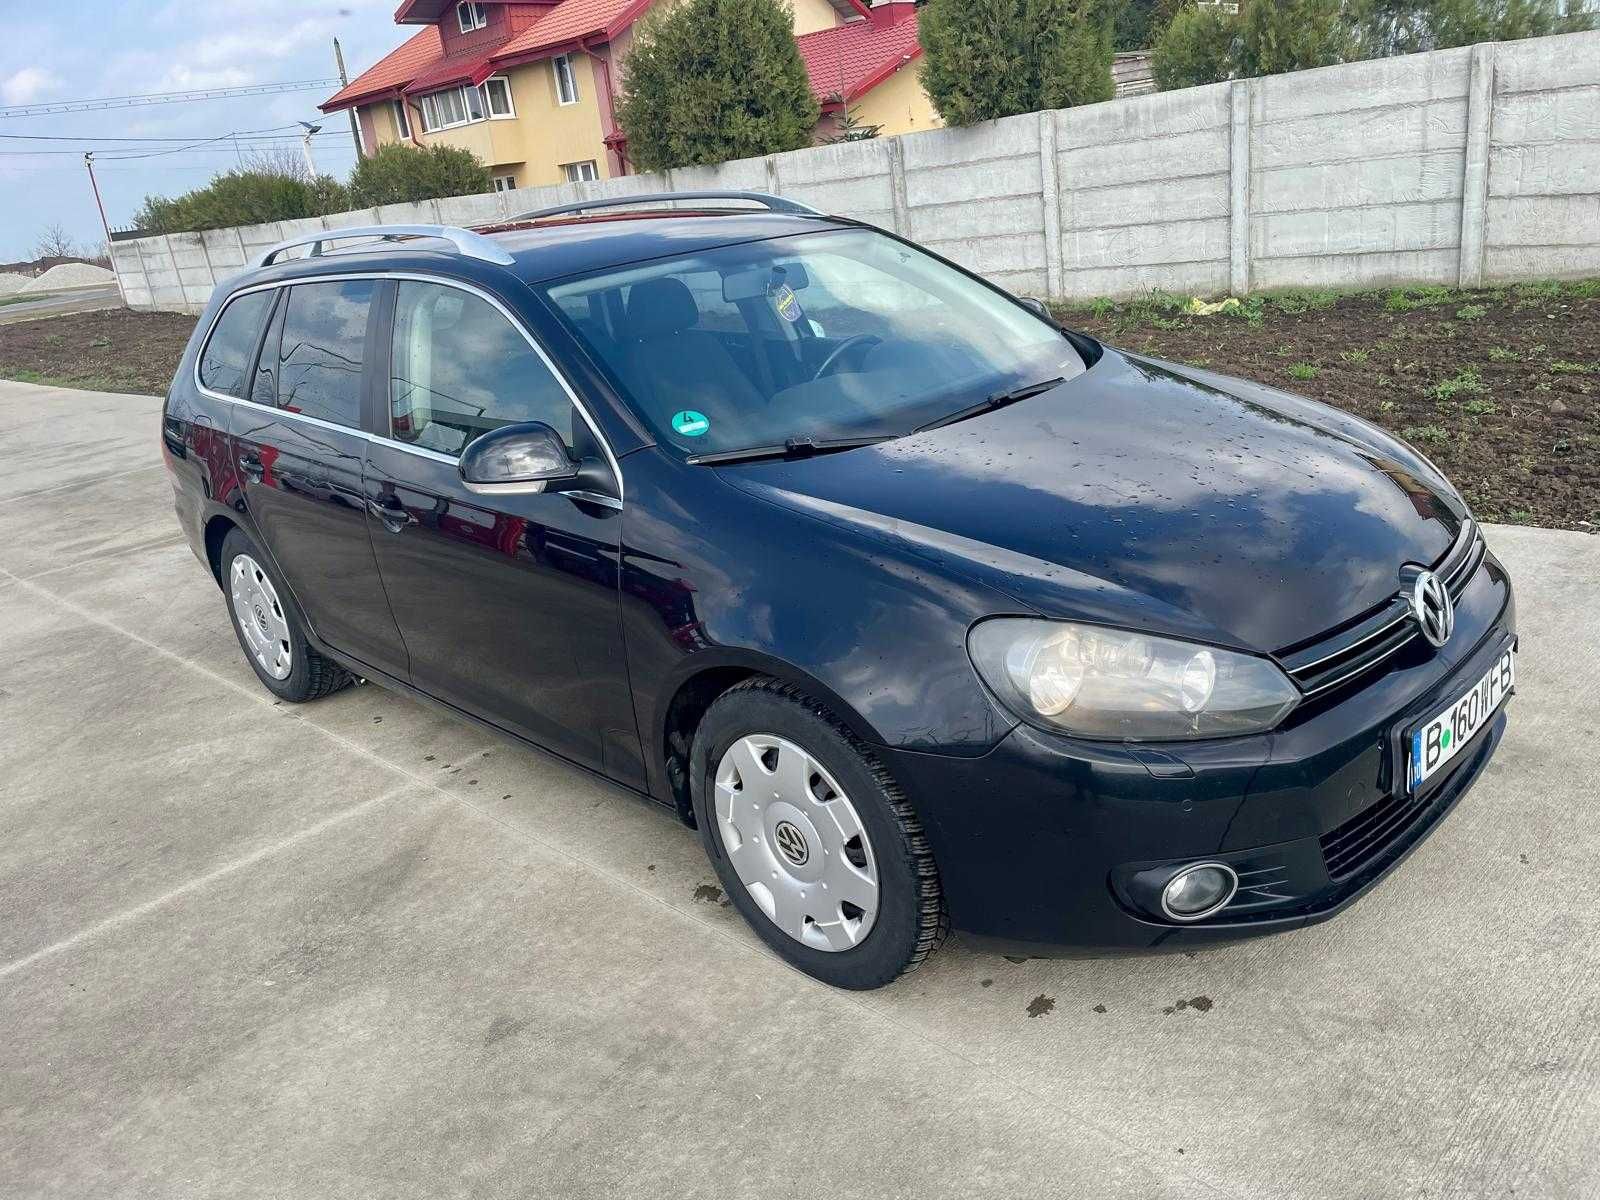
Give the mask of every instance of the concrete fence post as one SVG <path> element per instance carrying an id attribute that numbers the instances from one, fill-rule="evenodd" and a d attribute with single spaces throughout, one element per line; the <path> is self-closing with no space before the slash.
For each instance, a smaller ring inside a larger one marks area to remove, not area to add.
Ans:
<path id="1" fill-rule="evenodd" d="M 1248 295 L 1251 285 L 1250 252 L 1251 147 L 1251 131 L 1255 86 L 1250 80 L 1236 80 L 1231 85 L 1230 150 L 1230 292 L 1235 295 Z"/>
<path id="2" fill-rule="evenodd" d="M 899 136 L 886 138 L 892 213 L 893 231 L 901 237 L 910 237 L 909 206 L 907 196 L 903 141 Z"/>
<path id="3" fill-rule="evenodd" d="M 775 156 L 768 155 L 764 160 L 764 166 L 767 190 L 768 194 L 775 195 L 781 195 L 778 168 Z"/>
<path id="4" fill-rule="evenodd" d="M 1484 43 L 1472 47 L 1467 98 L 1466 137 L 1460 223 L 1458 285 L 1464 288 L 1480 287 L 1483 276 L 1489 178 L 1489 163 L 1494 108 L 1496 43 Z"/>
<path id="5" fill-rule="evenodd" d="M 1064 298 L 1064 269 L 1061 230 L 1060 185 L 1056 138 L 1056 118 L 1054 112 L 1046 111 L 1039 114 L 1039 140 L 1041 195 L 1047 295 L 1053 299 Z"/>

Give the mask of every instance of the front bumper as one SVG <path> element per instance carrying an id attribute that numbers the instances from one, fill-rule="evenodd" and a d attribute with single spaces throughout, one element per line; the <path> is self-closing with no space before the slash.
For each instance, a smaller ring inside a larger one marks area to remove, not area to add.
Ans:
<path id="1" fill-rule="evenodd" d="M 1373 887 L 1433 830 L 1485 769 L 1506 727 L 1504 708 L 1442 774 L 1413 798 L 1405 789 L 1406 730 L 1467 689 L 1516 638 L 1514 598 L 1504 569 L 1490 555 L 1461 595 L 1455 638 L 1438 652 L 1419 644 L 1347 696 L 1305 706 L 1276 731 L 1258 737 L 1144 747 L 1079 741 L 1020 726 L 982 759 L 962 759 L 889 750 L 884 753 L 924 820 L 956 929 L 995 948 L 1031 954 L 1191 945 L 1301 927 L 1333 916 Z M 1126 883 L 1143 868 L 1202 860 L 1226 862 L 1240 875 L 1240 890 L 1224 909 L 1203 921 L 1183 925 L 1149 913 L 1131 897 Z"/>

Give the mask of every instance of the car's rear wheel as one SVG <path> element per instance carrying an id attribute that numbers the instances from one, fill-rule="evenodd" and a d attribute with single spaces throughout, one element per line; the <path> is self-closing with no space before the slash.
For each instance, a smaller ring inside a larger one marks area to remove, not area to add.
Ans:
<path id="1" fill-rule="evenodd" d="M 753 680 L 732 689 L 711 705 L 696 735 L 691 764 L 694 806 L 703 842 L 725 892 L 762 939 L 783 958 L 814 977 L 840 987 L 863 989 L 881 986 L 920 964 L 941 942 L 949 928 L 932 854 L 915 812 L 890 775 L 863 744 L 813 700 L 774 680 Z"/>
<path id="2" fill-rule="evenodd" d="M 221 580 L 235 632 L 246 658 L 263 685 L 283 700 L 296 703 L 319 698 L 349 685 L 354 679 L 348 671 L 314 649 L 304 635 L 305 624 L 289 590 L 277 579 L 265 556 L 244 532 L 235 528 L 224 539 L 220 559 Z"/>

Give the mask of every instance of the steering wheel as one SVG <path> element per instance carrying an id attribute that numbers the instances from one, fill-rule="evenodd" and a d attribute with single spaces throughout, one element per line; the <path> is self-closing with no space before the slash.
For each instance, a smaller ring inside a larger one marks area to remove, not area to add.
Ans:
<path id="1" fill-rule="evenodd" d="M 812 377 L 812 381 L 819 380 L 830 374 L 838 363 L 848 354 L 858 350 L 868 349 L 882 343 L 883 339 L 875 334 L 859 334 L 847 338 L 836 347 L 822 362 Z"/>

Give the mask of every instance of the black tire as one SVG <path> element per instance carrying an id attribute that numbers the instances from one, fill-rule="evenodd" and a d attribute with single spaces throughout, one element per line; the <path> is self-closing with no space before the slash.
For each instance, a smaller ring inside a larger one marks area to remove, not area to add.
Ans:
<path id="1" fill-rule="evenodd" d="M 730 689 L 713 703 L 696 732 L 690 764 L 693 805 L 704 848 L 728 897 L 763 941 L 786 961 L 814 978 L 841 988 L 863 990 L 884 986 L 922 963 L 945 939 L 949 925 L 936 866 L 920 821 L 896 782 L 866 746 L 816 702 L 788 685 L 769 679 L 754 679 Z M 718 834 L 714 802 L 715 771 L 728 749 L 745 736 L 764 733 L 778 736 L 800 747 L 831 774 L 850 801 L 870 840 L 879 876 L 879 907 L 873 926 L 858 944 L 838 952 L 813 948 L 790 936 L 769 918 L 739 878 Z"/>
<path id="2" fill-rule="evenodd" d="M 287 702 L 300 703 L 321 698 L 346 687 L 354 682 L 354 675 L 310 646 L 305 633 L 306 623 L 289 589 L 277 575 L 267 557 L 242 530 L 235 528 L 225 537 L 220 554 L 221 583 L 226 607 L 245 658 L 263 685 L 276 696 Z M 290 671 L 284 679 L 278 679 L 266 671 L 258 661 L 243 629 L 231 598 L 230 587 L 234 563 L 240 555 L 248 555 L 270 580 L 287 625 L 290 645 Z"/>

